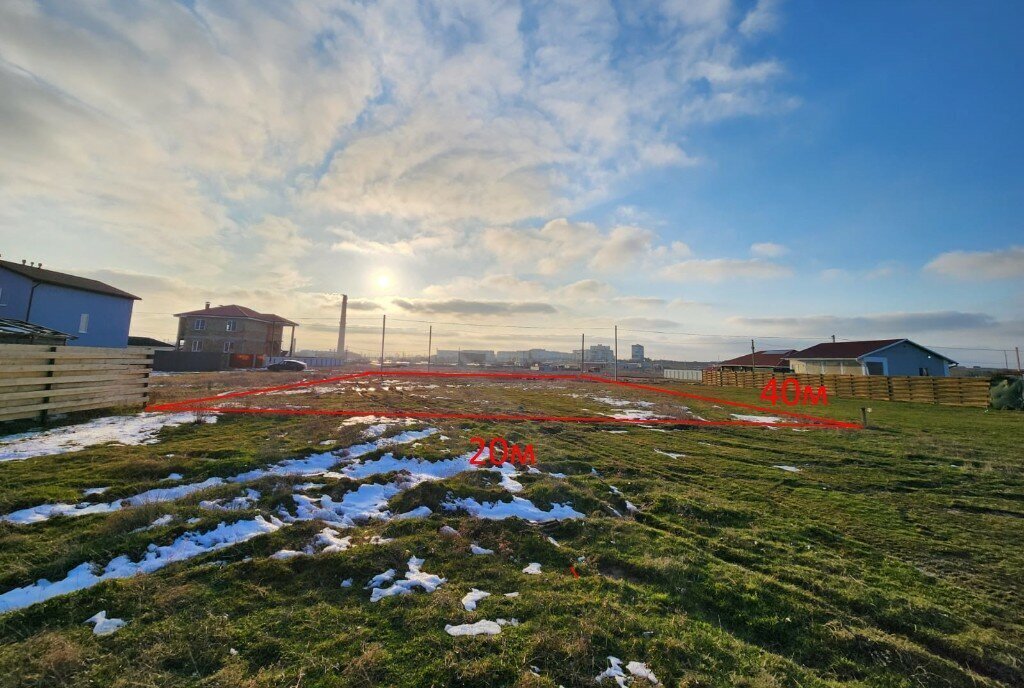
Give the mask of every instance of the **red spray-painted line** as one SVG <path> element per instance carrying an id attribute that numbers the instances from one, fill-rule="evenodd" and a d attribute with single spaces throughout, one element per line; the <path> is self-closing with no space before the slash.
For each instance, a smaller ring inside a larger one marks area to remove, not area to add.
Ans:
<path id="1" fill-rule="evenodd" d="M 781 422 L 775 423 L 737 420 L 729 421 L 716 421 L 664 418 L 625 418 L 582 416 L 552 416 L 521 414 L 488 414 L 418 411 L 388 410 L 384 409 L 370 410 L 362 409 L 356 410 L 312 409 L 205 406 L 189 406 L 163 410 L 197 411 L 221 413 L 309 416 L 334 416 L 357 417 L 370 416 L 392 418 L 474 420 L 503 421 L 519 422 L 523 421 L 606 424 L 719 426 L 723 427 L 736 426 L 759 427 L 771 426 L 793 428 L 860 429 L 860 425 L 839 421 L 826 420 L 812 423 Z"/>
<path id="2" fill-rule="evenodd" d="M 380 411 L 350 410 L 237 408 L 214 406 L 196 406 L 205 402 L 220 402 L 226 400 L 365 377 L 384 376 L 380 371 L 364 371 L 358 373 L 329 377 L 206 397 L 148 406 L 146 411 L 207 411 L 238 414 L 250 413 L 285 415 L 361 416 L 366 415 L 430 419 L 500 420 L 512 421 L 644 424 L 769 427 L 773 426 L 795 428 L 811 427 L 841 429 L 862 429 L 858 424 L 727 400 L 664 389 L 652 386 L 625 382 L 599 376 L 582 374 L 565 375 L 520 373 L 406 371 L 386 371 L 388 377 L 498 378 L 503 379 L 584 381 L 615 385 L 745 409 L 770 413 L 774 416 L 785 416 L 811 422 L 799 423 L 774 423 L 739 420 L 729 421 L 716 421 L 673 419 L 647 419 L 603 417 L 548 416 L 523 414 L 487 414 L 422 412 L 395 410 Z"/>

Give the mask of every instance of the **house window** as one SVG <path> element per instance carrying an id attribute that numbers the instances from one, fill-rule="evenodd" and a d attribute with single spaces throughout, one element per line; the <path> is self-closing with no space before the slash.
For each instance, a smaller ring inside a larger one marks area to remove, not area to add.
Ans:
<path id="1" fill-rule="evenodd" d="M 236 321 L 234 320 L 228 320 L 226 324 L 226 331 L 227 331 L 231 332 L 236 331 Z"/>
<path id="2" fill-rule="evenodd" d="M 202 340 L 192 340 L 191 345 L 191 352 L 202 352 Z"/>
<path id="3" fill-rule="evenodd" d="M 883 362 L 879 361 L 866 361 L 865 364 L 867 371 L 867 375 L 884 375 L 885 373 L 884 366 Z"/>
<path id="4" fill-rule="evenodd" d="M 205 319 L 196 319 L 194 322 L 194 330 L 201 331 L 206 329 L 206 323 Z"/>
<path id="5" fill-rule="evenodd" d="M 223 353 L 232 353 L 234 348 L 234 341 L 225 341 L 223 344 Z"/>
<path id="6" fill-rule="evenodd" d="M 925 367 L 920 367 L 919 370 L 919 375 L 922 376 L 930 376 L 929 368 Z"/>
<path id="7" fill-rule="evenodd" d="M 80 334 L 84 334 L 88 332 L 89 320 L 89 314 L 81 314 L 80 318 L 80 322 L 78 331 Z"/>

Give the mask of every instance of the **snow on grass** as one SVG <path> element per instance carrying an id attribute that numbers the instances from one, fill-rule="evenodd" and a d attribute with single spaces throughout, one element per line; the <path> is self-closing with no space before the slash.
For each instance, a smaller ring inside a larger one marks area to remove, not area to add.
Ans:
<path id="1" fill-rule="evenodd" d="M 93 633 L 97 636 L 106 636 L 112 634 L 127 624 L 124 620 L 115 618 L 107 618 L 105 610 L 99 612 L 92 617 L 86 620 L 85 624 L 94 623 Z"/>
<path id="2" fill-rule="evenodd" d="M 104 493 L 109 490 L 109 486 L 105 487 L 101 487 L 89 488 L 83 490 L 83 496 L 87 496 L 100 495 Z"/>
<path id="3" fill-rule="evenodd" d="M 175 473 L 171 473 L 166 477 L 160 480 L 163 482 L 168 481 L 179 481 L 183 479 L 182 474 L 174 472 Z"/>
<path id="4" fill-rule="evenodd" d="M 472 555 L 490 555 L 494 554 L 494 550 L 488 549 L 481 547 L 474 543 L 470 547 Z"/>
<path id="5" fill-rule="evenodd" d="M 101 513 L 109 513 L 128 507 L 178 500 L 193 493 L 224 484 L 225 480 L 221 478 L 210 478 L 199 483 L 194 483 L 168 488 L 156 488 L 128 498 L 120 499 L 107 503 L 94 503 L 84 502 L 77 504 L 46 504 L 23 509 L 0 516 L 0 520 L 17 524 L 31 524 L 45 521 L 58 516 L 75 517 Z"/>
<path id="6" fill-rule="evenodd" d="M 801 469 L 793 466 L 787 465 L 774 465 L 773 468 L 779 469 L 785 471 L 795 473 L 801 472 Z"/>
<path id="7" fill-rule="evenodd" d="M 510 593 L 505 593 L 504 596 L 508 598 L 516 598 L 520 596 L 520 592 L 508 592 Z"/>
<path id="8" fill-rule="evenodd" d="M 252 470 L 226 478 L 214 477 L 200 482 L 181 485 L 173 487 L 152 489 L 134 496 L 106 503 L 46 504 L 24 509 L 0 516 L 0 520 L 20 524 L 38 523 L 57 516 L 74 517 L 98 513 L 109 513 L 127 507 L 178 500 L 191 494 L 228 483 L 239 483 L 255 481 L 267 477 L 295 477 L 321 475 L 328 475 L 331 469 L 343 460 L 361 457 L 374 451 L 381 447 L 416 441 L 437 432 L 432 428 L 419 431 L 404 432 L 397 436 L 352 446 L 342 451 L 318 453 L 304 458 L 286 460 L 266 468 Z M 205 508 L 219 508 L 210 501 Z"/>
<path id="9" fill-rule="evenodd" d="M 613 656 L 608 656 L 610 667 L 596 677 L 595 682 L 602 683 L 605 679 L 612 678 L 621 688 L 634 683 L 633 678 L 641 678 L 649 682 L 654 685 L 661 685 L 651 670 L 643 663 L 632 661 L 626 665 L 626 671 L 623 671 L 621 660 Z M 627 677 L 627 671 L 630 673 Z"/>
<path id="10" fill-rule="evenodd" d="M 684 458 L 687 456 L 682 453 L 671 452 L 658 449 L 653 450 L 659 454 L 667 456 L 671 458 L 676 459 Z"/>
<path id="11" fill-rule="evenodd" d="M 592 399 L 605 404 L 617 407 L 637 406 L 644 408 L 650 408 L 656 405 L 652 402 L 646 401 L 632 401 L 607 397 L 601 397 L 593 396 Z"/>
<path id="12" fill-rule="evenodd" d="M 101 571 L 95 563 L 85 562 L 71 570 L 64 579 L 54 582 L 42 579 L 33 584 L 10 590 L 0 595 L 0 613 L 26 607 L 55 597 L 91 587 L 104 581 L 151 573 L 173 563 L 186 560 L 244 542 L 262 534 L 275 532 L 285 525 L 273 517 L 269 521 L 258 515 L 255 519 L 238 521 L 230 524 L 222 522 L 215 529 L 205 532 L 187 532 L 168 545 L 160 546 L 151 544 L 143 557 L 136 562 L 123 555 L 111 560 Z"/>
<path id="13" fill-rule="evenodd" d="M 40 431 L 33 431 L 10 436 L 0 439 L 0 462 L 73 452 L 97 445 L 114 442 L 126 445 L 154 444 L 158 442 L 157 435 L 161 429 L 195 422 L 195 415 L 191 413 L 163 414 L 152 413 L 144 413 L 131 416 L 114 416 L 99 418 L 88 422 Z M 213 423 L 218 419 L 215 414 L 202 418 L 202 422 Z"/>
<path id="14" fill-rule="evenodd" d="M 782 418 L 773 416 L 760 416 L 737 414 L 729 414 L 734 418 L 741 421 L 760 423 L 777 423 L 784 422 Z"/>
<path id="15" fill-rule="evenodd" d="M 245 495 L 237 497 L 228 501 L 220 500 L 204 500 L 199 503 L 200 508 L 211 510 L 228 511 L 238 511 L 252 508 L 261 495 L 258 491 L 251 489 L 247 489 Z"/>
<path id="16" fill-rule="evenodd" d="M 478 602 L 492 595 L 491 593 L 472 588 L 471 591 L 464 596 L 461 601 L 466 611 L 475 611 Z"/>
<path id="17" fill-rule="evenodd" d="M 428 506 L 422 505 L 407 512 L 398 514 L 393 517 L 394 520 L 407 520 L 425 518 L 432 514 L 432 511 Z"/>
<path id="18" fill-rule="evenodd" d="M 318 519 L 331 523 L 337 523 L 344 527 L 350 527 L 373 520 L 390 520 L 391 514 L 387 507 L 388 501 L 402 490 L 394 484 L 364 484 L 355 490 L 347 493 L 338 502 L 328 495 L 315 499 L 299 494 L 293 494 L 292 498 L 298 504 L 295 517 L 287 516 L 286 520 L 305 520 Z"/>
<path id="19" fill-rule="evenodd" d="M 345 551 L 351 547 L 351 536 L 341 537 L 339 532 L 329 527 L 326 527 L 315 536 L 313 541 L 307 549 L 314 551 L 319 548 L 321 553 L 335 553 Z"/>
<path id="20" fill-rule="evenodd" d="M 424 560 L 412 556 L 408 562 L 408 570 L 403 579 L 395 580 L 392 585 L 387 588 L 372 587 L 370 602 L 376 602 L 387 597 L 411 594 L 417 586 L 430 594 L 446 582 L 446 579 L 433 574 L 428 574 L 421 571 Z M 394 571 L 389 569 L 393 579 Z"/>
<path id="21" fill-rule="evenodd" d="M 481 503 L 472 498 L 460 498 L 441 504 L 444 509 L 453 511 L 461 508 L 474 517 L 492 520 L 500 520 L 517 517 L 530 522 L 538 523 L 579 518 L 584 518 L 584 514 L 574 510 L 570 505 L 552 504 L 550 511 L 545 511 L 535 505 L 529 500 L 517 497 L 513 497 L 511 502 L 485 502 Z"/>
<path id="22" fill-rule="evenodd" d="M 528 565 L 528 566 L 522 569 L 523 573 L 531 575 L 540 575 L 542 572 L 540 563 L 535 562 Z"/>
<path id="23" fill-rule="evenodd" d="M 486 620 L 482 620 L 472 624 L 450 625 L 445 625 L 445 630 L 449 635 L 454 636 L 498 635 L 501 631 L 501 627 L 497 622 Z"/>

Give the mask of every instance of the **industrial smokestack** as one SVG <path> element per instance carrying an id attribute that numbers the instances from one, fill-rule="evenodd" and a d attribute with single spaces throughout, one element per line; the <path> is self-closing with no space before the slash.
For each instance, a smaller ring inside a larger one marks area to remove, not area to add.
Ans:
<path id="1" fill-rule="evenodd" d="M 346 357 L 345 346 L 345 341 L 347 314 L 347 304 L 348 296 L 343 294 L 342 299 L 341 311 L 339 325 L 337 349 L 337 356 L 344 362 Z"/>

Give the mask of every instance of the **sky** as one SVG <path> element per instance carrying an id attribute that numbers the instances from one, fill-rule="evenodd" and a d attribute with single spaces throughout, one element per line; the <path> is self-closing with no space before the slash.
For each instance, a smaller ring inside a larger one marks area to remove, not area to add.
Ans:
<path id="1" fill-rule="evenodd" d="M 1003 363 L 1002 350 L 1024 344 L 1024 47 L 1017 34 L 1024 12 L 1020 2 L 817 2 L 810 0 L 596 0 L 525 2 L 495 0 L 48 2 L 6 0 L 0 11 L 0 255 L 102 280 L 138 295 L 132 333 L 173 340 L 177 312 L 231 302 L 298 320 L 298 347 L 330 349 L 335 343 L 340 294 L 349 294 L 349 348 L 377 351 L 381 316 L 388 315 L 388 352 L 426 353 L 428 325 L 433 323 L 435 348 L 577 348 L 581 332 L 590 343 L 608 343 L 617 324 L 621 354 L 630 343 L 644 343 L 648 356 L 720 361 L 756 348 L 798 348 L 826 339 L 913 338 L 967 364 Z"/>

